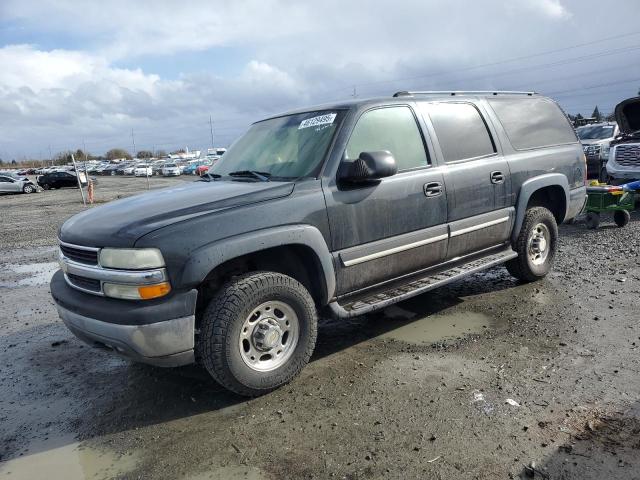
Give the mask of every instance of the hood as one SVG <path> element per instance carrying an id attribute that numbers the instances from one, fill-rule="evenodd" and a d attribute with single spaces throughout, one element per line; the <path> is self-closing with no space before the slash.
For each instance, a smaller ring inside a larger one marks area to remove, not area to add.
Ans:
<path id="1" fill-rule="evenodd" d="M 615 117 L 621 133 L 630 134 L 640 130 L 640 97 L 633 97 L 635 98 L 630 98 L 618 104 L 615 108 Z"/>
<path id="2" fill-rule="evenodd" d="M 65 222 L 60 229 L 59 236 L 62 241 L 79 245 L 101 247 L 105 246 L 118 247 L 132 247 L 140 237 L 165 226 L 199 216 L 290 195 L 294 187 L 294 183 L 225 181 L 202 182 L 196 181 L 111 202 L 103 206 L 92 208 L 74 216 Z"/>

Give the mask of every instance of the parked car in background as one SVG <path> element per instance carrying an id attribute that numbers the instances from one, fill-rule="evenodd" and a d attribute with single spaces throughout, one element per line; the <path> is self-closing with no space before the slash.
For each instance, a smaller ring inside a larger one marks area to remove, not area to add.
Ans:
<path id="1" fill-rule="evenodd" d="M 606 164 L 609 157 L 611 141 L 619 134 L 618 124 L 614 122 L 607 122 L 588 125 L 576 128 L 576 132 L 581 142 L 587 161 L 587 177 L 602 180 L 606 179 Z"/>
<path id="2" fill-rule="evenodd" d="M 133 165 L 132 162 L 121 162 L 116 169 L 116 174 L 119 175 L 125 175 L 125 170 Z"/>
<path id="3" fill-rule="evenodd" d="M 162 175 L 162 170 L 164 166 L 165 162 L 164 160 L 157 160 L 151 163 L 151 164 L 153 175 L 158 175 L 156 176 Z"/>
<path id="4" fill-rule="evenodd" d="M 200 163 L 196 168 L 194 172 L 197 175 L 201 176 L 205 173 L 207 173 L 210 168 L 210 167 L 214 165 L 216 160 L 212 160 L 208 159 Z"/>
<path id="5" fill-rule="evenodd" d="M 103 169 L 101 173 L 103 175 L 108 175 L 113 176 L 117 175 L 117 169 L 119 168 L 119 164 L 110 164 L 110 165 Z"/>
<path id="6" fill-rule="evenodd" d="M 198 166 L 200 165 L 200 161 L 193 161 L 188 163 L 185 167 L 183 171 L 183 174 L 188 175 L 194 175 Z"/>
<path id="7" fill-rule="evenodd" d="M 76 173 L 68 172 L 52 172 L 37 177 L 37 183 L 45 190 L 62 188 L 65 187 L 78 187 L 78 178 Z M 83 187 L 86 185 L 86 181 L 82 182 Z"/>
<path id="8" fill-rule="evenodd" d="M 620 129 L 621 135 L 612 142 L 608 161 L 606 165 L 606 173 L 612 183 L 620 184 L 640 179 L 640 97 L 634 97 L 625 100 L 617 105 L 615 109 L 615 117 Z"/>
<path id="9" fill-rule="evenodd" d="M 180 169 L 176 163 L 165 163 L 163 166 L 162 171 L 162 175 L 165 176 L 177 176 L 181 175 L 181 173 Z"/>
<path id="10" fill-rule="evenodd" d="M 33 193 L 37 191 L 35 184 L 27 178 L 23 176 L 16 176 L 9 174 L 2 174 L 0 177 L 0 193 Z"/>
<path id="11" fill-rule="evenodd" d="M 123 174 L 126 175 L 134 175 L 136 164 L 134 163 L 130 163 L 132 164 L 128 164 L 123 170 Z"/>
<path id="12" fill-rule="evenodd" d="M 134 170 L 134 175 L 137 177 L 151 176 L 153 175 L 153 171 L 151 165 L 143 163 L 137 164 Z"/>
<path id="13" fill-rule="evenodd" d="M 515 278 L 528 283 L 544 278 L 553 266 L 559 242 L 558 224 L 574 219 L 586 203 L 586 168 L 582 148 L 565 114 L 553 100 L 528 92 L 397 92 L 393 97 L 348 101 L 299 110 L 255 122 L 200 182 L 135 196 L 87 210 L 68 219 L 59 230 L 61 270 L 55 273 L 49 286 L 59 314 L 72 333 L 86 342 L 137 361 L 168 367 L 201 362 L 218 384 L 246 397 L 265 394 L 293 379 L 310 359 L 316 343 L 318 318 L 325 315 L 346 319 L 367 314 L 503 263 Z"/>

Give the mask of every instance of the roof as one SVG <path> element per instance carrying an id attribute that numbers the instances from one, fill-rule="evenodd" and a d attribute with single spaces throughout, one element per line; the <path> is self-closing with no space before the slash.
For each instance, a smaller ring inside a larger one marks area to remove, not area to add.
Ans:
<path id="1" fill-rule="evenodd" d="M 414 98 L 445 98 L 471 96 L 471 97 L 488 96 L 540 96 L 535 92 L 501 91 L 497 90 L 495 91 L 400 91 L 395 93 L 390 97 L 377 97 L 358 99 L 344 100 L 337 102 L 319 104 L 283 112 L 264 118 L 258 121 L 281 117 L 287 115 L 292 115 L 316 111 L 329 110 L 347 110 L 355 107 L 360 108 L 380 104 L 386 104 L 401 103 L 405 101 L 407 97 Z"/>

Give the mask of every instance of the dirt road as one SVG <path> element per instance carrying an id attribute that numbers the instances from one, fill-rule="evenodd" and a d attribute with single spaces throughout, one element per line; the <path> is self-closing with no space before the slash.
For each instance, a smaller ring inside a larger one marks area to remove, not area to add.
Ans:
<path id="1" fill-rule="evenodd" d="M 224 479 L 337 478 L 494 479 L 498 478 L 631 479 L 640 476 L 640 217 L 636 213 L 627 227 L 618 230 L 609 218 L 597 232 L 580 225 L 562 226 L 560 250 L 554 270 L 544 281 L 523 286 L 500 267 L 374 314 L 348 321 L 323 320 L 313 361 L 293 383 L 265 397 L 249 400 L 227 393 L 197 367 L 167 370 L 132 364 L 101 351 L 90 349 L 74 338 L 59 320 L 48 291 L 48 280 L 56 268 L 56 229 L 65 218 L 82 209 L 77 190 L 64 190 L 24 196 L 0 197 L 2 220 L 0 239 L 0 471 L 1 478 L 61 478 Z M 138 179 L 101 179 L 96 198 L 105 200 L 138 192 L 145 181 Z M 181 180 L 151 179 L 153 188 Z"/>

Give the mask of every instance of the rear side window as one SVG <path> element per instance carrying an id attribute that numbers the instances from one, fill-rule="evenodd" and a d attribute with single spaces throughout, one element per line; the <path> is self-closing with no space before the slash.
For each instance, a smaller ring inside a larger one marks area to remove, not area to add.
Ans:
<path id="1" fill-rule="evenodd" d="M 576 142 L 577 140 L 573 130 L 564 114 L 556 104 L 546 98 L 525 98 L 515 99 L 497 98 L 488 100 L 503 126 L 512 146 L 517 150 L 521 150 Z"/>
<path id="2" fill-rule="evenodd" d="M 494 144 L 484 121 L 476 107 L 468 103 L 436 103 L 424 105 L 433 124 L 434 129 L 443 154 L 445 162 L 451 162 L 491 155 L 496 152 Z"/>
<path id="3" fill-rule="evenodd" d="M 382 108 L 369 111 L 361 116 L 354 128 L 346 148 L 345 157 L 349 160 L 355 160 L 362 152 L 389 151 L 394 156 L 399 170 L 406 170 L 414 168 L 427 166 L 428 162 L 422 138 L 412 111 L 407 106 Z"/>

